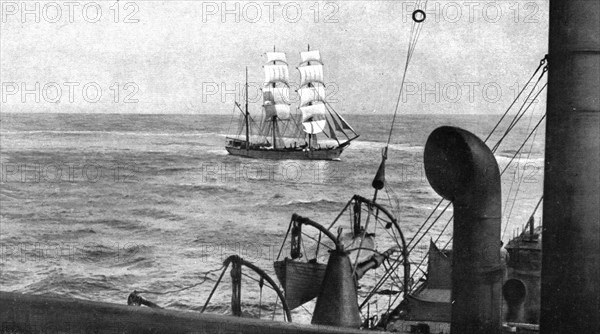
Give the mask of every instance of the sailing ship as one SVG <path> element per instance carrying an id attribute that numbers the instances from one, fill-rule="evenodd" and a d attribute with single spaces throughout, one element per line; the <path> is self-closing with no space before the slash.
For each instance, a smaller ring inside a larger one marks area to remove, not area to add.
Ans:
<path id="1" fill-rule="evenodd" d="M 529 229 L 508 245 L 510 253 L 520 257 L 512 269 L 521 277 L 503 283 L 499 244 L 501 208 L 499 167 L 492 152 L 484 142 L 468 131 L 452 127 L 439 127 L 428 137 L 424 157 L 427 177 L 434 190 L 454 204 L 454 239 L 452 253 L 430 247 L 430 268 L 426 283 L 404 295 L 406 302 L 396 309 L 397 313 L 384 315 L 379 322 L 373 317 L 360 325 L 356 278 L 380 264 L 381 256 L 388 259 L 393 252 L 374 253 L 364 261 L 351 261 L 341 239 L 319 224 L 303 217 L 293 216 L 289 227 L 292 260 L 298 259 L 302 226 L 314 227 L 334 243 L 324 270 L 303 270 L 301 279 L 310 282 L 310 277 L 321 277 L 319 288 L 301 291 L 306 293 L 289 296 L 294 305 L 317 297 L 313 322 L 319 326 L 160 309 L 135 294 L 129 297 L 131 304 L 152 306 L 145 308 L 73 299 L 0 292 L 2 330 L 21 332 L 125 332 L 148 333 L 156 332 L 317 333 L 362 333 L 357 327 L 370 328 L 372 323 L 396 324 L 383 329 L 406 333 L 432 333 L 426 319 L 446 324 L 451 333 L 600 333 L 599 299 L 600 243 L 599 207 L 600 165 L 600 107 L 598 98 L 600 41 L 592 32 L 600 30 L 600 3 L 586 0 L 563 1 L 550 0 L 550 70 L 548 90 L 546 145 L 546 167 L 544 177 L 543 229 L 535 228 L 530 220 Z M 395 218 L 373 200 L 354 196 L 341 213 L 350 209 L 351 235 L 366 240 L 370 217 L 381 221 L 386 229 L 399 234 L 401 258 L 405 258 L 407 247 Z M 240 315 L 240 291 L 237 282 L 243 266 L 259 273 L 259 285 L 276 285 L 264 272 L 234 255 L 226 260 L 219 281 L 223 278 L 228 266 L 232 266 L 232 307 L 234 315 Z M 529 284 L 540 287 L 540 306 L 525 302 Z M 284 260 L 278 274 L 285 288 L 295 286 L 300 281 L 291 281 Z M 541 275 L 523 271 L 523 264 L 527 262 L 539 268 L 540 254 L 542 265 Z M 287 320 L 291 321 L 287 296 L 278 291 Z M 373 184 L 376 190 L 382 188 L 384 172 L 380 169 Z M 508 324 L 502 321 L 502 294 L 508 306 Z M 535 319 L 539 314 L 540 326 L 510 323 Z M 441 301 L 428 298 L 441 291 L 446 295 Z M 405 290 L 411 285 L 405 271 L 403 283 Z M 354 249 L 357 253 L 365 246 L 362 242 Z M 408 261 L 397 263 L 408 269 Z"/>
<path id="2" fill-rule="evenodd" d="M 260 119 L 254 119 L 249 112 L 248 95 L 248 73 L 246 69 L 246 83 L 245 110 L 236 101 L 236 107 L 242 112 L 243 120 L 236 135 L 227 137 L 226 150 L 233 155 L 255 158 L 275 159 L 318 160 L 339 160 L 342 153 L 358 135 L 352 127 L 333 107 L 326 99 L 326 83 L 324 79 L 324 66 L 320 52 L 310 49 L 300 53 L 301 59 L 298 69 L 300 76 L 300 84 L 297 92 L 299 97 L 297 108 L 299 112 L 292 114 L 291 109 L 289 69 L 285 52 L 266 52 L 267 63 L 264 67 L 265 80 L 262 90 L 262 111 Z"/>

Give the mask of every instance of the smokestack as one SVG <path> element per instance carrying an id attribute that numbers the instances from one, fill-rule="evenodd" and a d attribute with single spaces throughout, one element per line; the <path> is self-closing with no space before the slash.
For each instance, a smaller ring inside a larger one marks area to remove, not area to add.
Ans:
<path id="1" fill-rule="evenodd" d="M 452 127 L 441 127 L 432 132 L 425 146 L 424 157 L 426 175 L 433 189 L 444 198 L 453 202 L 454 214 L 452 277 L 452 301 L 451 332 L 457 334 L 467 333 L 474 334 L 499 334 L 501 330 L 501 291 L 503 268 L 500 258 L 501 220 L 501 190 L 500 175 L 497 163 L 492 152 L 481 140 L 471 133 L 461 129 Z"/>
<path id="2" fill-rule="evenodd" d="M 543 218 L 542 251 L 542 276 L 540 330 L 544 333 L 600 333 L 600 218 L 600 97 L 600 19 L 600 1 L 578 0 L 561 1 L 551 0 L 550 5 L 549 64 L 548 81 Z"/>

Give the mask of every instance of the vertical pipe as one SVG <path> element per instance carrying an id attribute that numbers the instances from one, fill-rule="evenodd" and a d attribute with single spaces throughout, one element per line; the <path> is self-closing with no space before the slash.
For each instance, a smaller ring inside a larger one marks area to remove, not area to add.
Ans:
<path id="1" fill-rule="evenodd" d="M 451 334 L 499 334 L 501 330 L 501 290 L 503 267 L 500 257 L 501 225 L 501 188 L 499 168 L 492 152 L 481 140 L 471 133 L 454 127 L 440 127 L 430 135 L 425 146 L 424 159 L 426 175 L 430 184 L 437 193 L 453 203 L 454 217 L 452 268 L 452 299 Z"/>
<path id="2" fill-rule="evenodd" d="M 543 235 L 541 305 L 541 332 L 546 333 L 600 333 L 600 216 L 600 11 L 600 0 L 554 0 L 550 2 L 549 65 L 543 218 Z"/>

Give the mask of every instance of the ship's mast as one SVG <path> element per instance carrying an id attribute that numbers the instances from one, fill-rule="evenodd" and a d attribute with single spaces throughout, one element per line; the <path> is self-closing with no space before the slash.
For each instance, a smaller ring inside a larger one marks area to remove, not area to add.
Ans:
<path id="1" fill-rule="evenodd" d="M 245 97 L 245 116 L 246 136 L 246 150 L 248 151 L 250 146 L 249 139 L 249 120 L 248 99 L 248 67 L 246 67 L 246 72 Z"/>
<path id="2" fill-rule="evenodd" d="M 272 117 L 272 128 L 273 126 L 272 132 L 273 148 L 275 149 L 277 148 L 276 144 L 276 140 L 277 122 L 277 114 L 274 114 Z M 273 52 L 276 52 L 276 49 L 274 45 L 273 50 Z M 277 84 L 273 83 L 272 86 L 274 88 L 277 86 L 275 85 Z M 275 65 L 277 61 L 273 61 L 273 65 Z"/>
<path id="3" fill-rule="evenodd" d="M 542 333 L 600 333 L 600 212 L 600 98 L 600 18 L 600 1 L 594 0 L 550 0 L 548 98 L 547 109 L 543 218 L 543 234 L 541 306 L 540 329 Z"/>
<path id="4" fill-rule="evenodd" d="M 290 119 L 289 88 L 289 79 L 288 64 L 286 56 L 284 52 L 276 52 L 274 47 L 274 52 L 266 52 L 267 60 L 265 67 L 265 85 L 263 91 L 263 105 L 265 113 L 265 126 L 270 127 L 266 132 L 267 137 L 272 130 L 271 138 L 273 142 L 271 147 L 275 149 L 285 144 L 279 130 L 278 123 L 279 119 L 283 121 Z M 281 83 L 281 87 L 277 87 L 277 83 Z M 278 64 L 279 61 L 283 64 Z"/>
<path id="5" fill-rule="evenodd" d="M 313 136 L 315 136 L 314 139 L 316 144 L 316 134 L 313 134 L 315 135 L 309 133 L 308 136 L 308 149 L 311 150 L 312 146 Z M 310 51 L 310 44 L 308 44 L 307 49 L 307 51 Z M 310 61 L 306 63 L 309 67 L 311 65 Z M 308 87 L 312 87 L 314 86 L 310 83 L 309 82 Z M 311 105 L 312 105 L 312 102 L 308 104 Z"/>

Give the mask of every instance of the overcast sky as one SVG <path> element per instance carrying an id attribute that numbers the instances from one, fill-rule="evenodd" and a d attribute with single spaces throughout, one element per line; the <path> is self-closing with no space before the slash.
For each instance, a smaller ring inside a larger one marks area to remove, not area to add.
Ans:
<path id="1" fill-rule="evenodd" d="M 258 111 L 260 106 L 256 89 L 263 81 L 264 52 L 275 48 L 288 54 L 292 86 L 297 86 L 299 53 L 308 47 L 320 50 L 324 61 L 329 100 L 340 113 L 392 113 L 400 86 L 412 24 L 414 1 L 256 1 L 250 2 L 224 1 L 120 1 L 47 2 L 27 1 L 25 9 L 22 2 L 1 1 L 0 50 L 3 112 L 217 113 L 230 115 L 235 100 L 242 100 L 245 66 L 249 69 L 251 108 Z M 430 1 L 425 11 L 427 15 L 406 78 L 406 94 L 400 106 L 402 113 L 502 113 L 547 52 L 548 10 L 547 1 Z"/>

